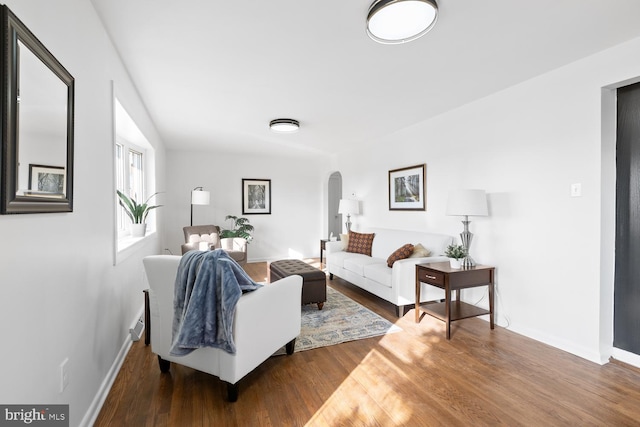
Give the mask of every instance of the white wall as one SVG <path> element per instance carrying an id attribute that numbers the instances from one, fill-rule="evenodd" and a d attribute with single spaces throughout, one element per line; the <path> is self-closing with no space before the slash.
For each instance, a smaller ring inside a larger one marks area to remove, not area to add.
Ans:
<path id="1" fill-rule="evenodd" d="M 311 158 L 258 156 L 250 154 L 244 155 L 217 153 L 168 151 L 167 173 L 170 178 L 167 183 L 167 217 L 165 233 L 167 238 L 167 247 L 173 254 L 180 254 L 180 246 L 184 241 L 182 227 L 190 223 L 190 193 L 193 188 L 200 186 L 211 193 L 211 201 L 209 206 L 194 206 L 194 225 L 213 224 L 230 229 L 230 222 L 223 219 L 228 215 L 247 217 L 255 228 L 254 237 L 248 248 L 248 261 L 258 261 L 288 258 L 319 257 L 319 241 L 326 233 L 326 204 L 325 195 L 331 163 L 328 158 L 317 157 Z M 242 183 L 243 179 L 271 179 L 272 206 L 270 215 L 242 215 Z"/>
<path id="2" fill-rule="evenodd" d="M 15 215 L 0 216 L 0 283 L 0 335 L 2 339 L 0 362 L 0 401 L 4 404 L 47 404 L 70 403 L 70 426 L 78 425 L 88 412 L 120 351 L 126 346 L 129 328 L 142 309 L 144 284 L 141 259 L 145 254 L 159 253 L 161 246 L 159 235 L 151 236 L 131 251 L 131 256 L 117 266 L 113 265 L 114 204 L 113 167 L 112 91 L 111 80 L 115 82 L 120 99 L 155 148 L 158 163 L 159 189 L 164 186 L 164 148 L 108 38 L 90 2 L 83 0 L 6 0 L 6 4 L 34 33 L 75 78 L 75 164 L 74 213 Z M 69 386 L 59 394 L 59 363 L 69 357 Z"/>
<path id="3" fill-rule="evenodd" d="M 476 234 L 471 252 L 479 262 L 498 266 L 498 323 L 595 361 L 605 360 L 610 333 L 611 257 L 611 211 L 600 191 L 611 191 L 612 144 L 603 145 L 601 131 L 601 88 L 640 76 L 640 39 L 629 42 L 377 141 L 368 154 L 340 155 L 337 165 L 326 159 L 271 158 L 220 154 L 170 152 L 166 162 L 163 145 L 89 2 L 82 0 L 9 0 L 5 2 L 76 78 L 74 213 L 0 216 L 0 277 L 0 335 L 4 344 L 0 364 L 0 403 L 70 403 L 72 425 L 77 425 L 94 407 L 99 393 L 128 338 L 128 329 L 142 308 L 143 275 L 141 257 L 169 248 L 176 254 L 182 241 L 181 228 L 189 222 L 189 192 L 200 184 L 213 193 L 211 206 L 196 206 L 195 223 L 222 223 L 226 214 L 241 214 L 241 178 L 270 178 L 272 182 L 272 215 L 249 215 L 257 230 L 249 251 L 251 260 L 318 255 L 319 236 L 325 236 L 326 182 L 332 170 L 341 170 L 344 194 L 362 199 L 363 215 L 353 218 L 355 229 L 371 226 L 429 230 L 457 235 L 461 229 L 460 219 L 444 216 L 448 189 L 466 187 L 483 188 L 489 192 L 491 217 L 474 219 L 470 228 Z M 112 98 L 112 79 L 120 100 L 156 150 L 158 190 L 164 192 L 158 225 L 166 237 L 150 236 L 117 266 L 113 265 Z M 427 163 L 427 213 L 387 211 L 387 170 Z M 68 356 L 70 385 L 59 394 L 58 365 Z M 569 198 L 569 185 L 582 182 L 583 197 Z"/>
<path id="4" fill-rule="evenodd" d="M 614 116 L 614 112 L 601 110 L 601 88 L 640 77 L 639 38 L 437 117 L 377 141 L 374 149 L 360 162 L 343 161 L 338 164 L 346 194 L 354 192 L 363 203 L 364 215 L 356 218 L 356 227 L 377 226 L 443 232 L 457 236 L 462 229 L 461 218 L 444 216 L 448 190 L 459 188 L 481 188 L 489 193 L 490 217 L 472 218 L 471 231 L 476 234 L 470 251 L 478 262 L 497 266 L 497 310 L 499 324 L 599 363 L 607 360 L 611 345 L 612 243 L 611 206 L 601 206 L 601 200 L 612 203 L 613 146 L 609 131 L 601 134 L 601 116 Z M 387 170 L 427 163 L 427 213 L 390 212 L 387 207 Z M 582 197 L 570 197 L 571 183 L 582 183 Z M 475 303 L 483 294 L 475 290 L 462 297 Z"/>

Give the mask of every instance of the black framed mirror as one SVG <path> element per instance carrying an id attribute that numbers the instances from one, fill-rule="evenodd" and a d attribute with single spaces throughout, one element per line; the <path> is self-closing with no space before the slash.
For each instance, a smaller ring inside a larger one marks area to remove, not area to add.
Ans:
<path id="1" fill-rule="evenodd" d="M 71 212 L 73 208 L 73 174 L 74 78 L 19 19 L 5 5 L 1 5 L 3 46 L 2 57 L 2 71 L 3 83 L 1 88 L 2 110 L 2 150 L 0 156 L 0 214 L 63 212 Z"/>

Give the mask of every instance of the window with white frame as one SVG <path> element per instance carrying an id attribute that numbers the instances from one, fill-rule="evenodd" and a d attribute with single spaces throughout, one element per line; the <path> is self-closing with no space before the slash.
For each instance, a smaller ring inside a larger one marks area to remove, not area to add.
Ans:
<path id="1" fill-rule="evenodd" d="M 143 203 L 148 196 L 145 194 L 144 179 L 144 163 L 146 159 L 144 154 L 145 150 L 141 147 L 134 145 L 127 141 L 117 138 L 115 150 L 116 168 L 116 188 L 129 197 L 139 203 Z M 128 225 L 130 221 L 123 207 L 118 204 L 117 219 L 118 235 L 124 235 L 128 234 Z"/>
<path id="2" fill-rule="evenodd" d="M 115 188 L 139 203 L 145 203 L 154 192 L 155 185 L 153 172 L 155 169 L 153 163 L 155 158 L 153 149 L 135 123 L 117 99 L 115 99 L 115 124 L 116 136 L 114 156 Z M 121 204 L 117 203 L 116 208 L 117 249 L 119 252 L 139 240 L 131 237 L 130 228 L 131 221 Z M 155 217 L 153 209 L 146 220 L 148 233 L 155 231 Z M 154 204 L 154 200 L 150 199 L 149 203 Z"/>

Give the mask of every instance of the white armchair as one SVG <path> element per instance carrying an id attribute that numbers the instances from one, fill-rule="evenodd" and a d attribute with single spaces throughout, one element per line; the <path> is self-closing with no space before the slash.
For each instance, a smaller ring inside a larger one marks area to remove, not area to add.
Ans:
<path id="1" fill-rule="evenodd" d="M 143 262 L 149 284 L 149 295 L 152 351 L 157 354 L 161 372 L 168 372 L 171 361 L 216 376 L 227 383 L 228 401 L 236 401 L 238 394 L 238 382 L 246 375 L 281 348 L 286 345 L 287 354 L 293 354 L 296 337 L 300 334 L 301 319 L 300 302 L 301 298 L 302 280 L 301 276 L 290 276 L 242 295 L 237 303 L 234 321 L 233 336 L 237 352 L 233 355 L 217 348 L 200 348 L 185 356 L 173 356 L 169 354 L 172 337 L 174 286 L 177 272 L 181 257 L 169 255 L 157 255 L 144 258 Z"/>

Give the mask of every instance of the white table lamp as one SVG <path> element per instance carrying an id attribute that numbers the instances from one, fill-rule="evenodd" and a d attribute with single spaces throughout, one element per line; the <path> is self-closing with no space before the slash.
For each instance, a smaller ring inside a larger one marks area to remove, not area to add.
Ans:
<path id="1" fill-rule="evenodd" d="M 467 254 L 461 263 L 461 267 L 471 267 L 475 266 L 475 262 L 469 255 L 469 249 L 473 236 L 468 227 L 470 222 L 468 216 L 488 216 L 488 211 L 486 194 L 484 190 L 468 189 L 462 190 L 454 190 L 449 193 L 446 214 L 449 215 L 464 216 L 465 218 L 462 222 L 464 226 L 464 231 L 460 234 L 461 240 Z"/>
<path id="2" fill-rule="evenodd" d="M 341 199 L 339 202 L 338 214 L 347 214 L 347 220 L 345 224 L 348 232 L 349 232 L 352 224 L 350 220 L 350 215 L 356 215 L 360 213 L 359 204 L 358 200 Z"/>

